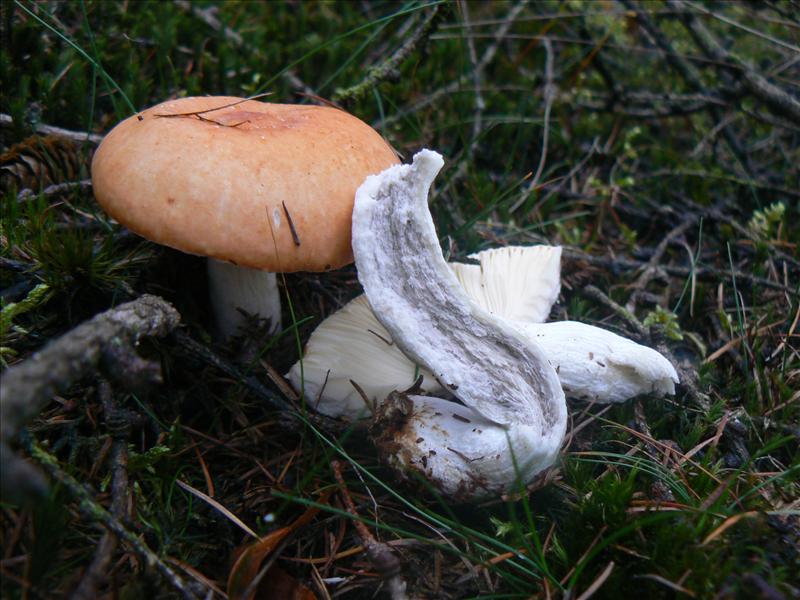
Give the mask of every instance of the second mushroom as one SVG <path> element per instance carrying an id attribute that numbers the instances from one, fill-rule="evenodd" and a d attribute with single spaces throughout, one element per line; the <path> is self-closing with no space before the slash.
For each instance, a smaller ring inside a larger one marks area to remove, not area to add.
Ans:
<path id="1" fill-rule="evenodd" d="M 506 248 L 488 251 L 473 256 L 480 264 L 445 264 L 427 205 L 428 188 L 443 162 L 438 154 L 425 150 L 415 157 L 413 165 L 394 167 L 368 179 L 357 193 L 353 224 L 354 252 L 365 293 L 326 320 L 311 336 L 302 365 L 298 361 L 288 376 L 315 409 L 328 415 L 353 419 L 375 412 L 378 445 L 385 456 L 402 474 L 420 473 L 446 495 L 463 501 L 498 494 L 527 482 L 554 462 L 564 433 L 566 413 L 565 395 L 601 402 L 618 402 L 643 393 L 672 394 L 678 378 L 672 365 L 657 352 L 599 328 L 576 322 L 543 323 L 559 293 L 560 247 Z M 416 379 L 418 391 L 448 398 L 392 393 L 409 387 Z"/>

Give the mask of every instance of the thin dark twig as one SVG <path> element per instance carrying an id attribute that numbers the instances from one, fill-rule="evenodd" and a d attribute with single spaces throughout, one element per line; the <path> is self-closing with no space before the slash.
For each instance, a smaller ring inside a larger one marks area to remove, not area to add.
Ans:
<path id="1" fill-rule="evenodd" d="M 529 196 L 537 187 L 543 172 L 547 157 L 548 149 L 550 122 L 550 115 L 554 99 L 557 97 L 557 89 L 554 82 L 554 61 L 552 44 L 549 39 L 545 38 L 542 42 L 546 52 L 545 71 L 544 100 L 545 100 L 543 132 L 542 135 L 542 147 L 539 162 L 535 174 L 519 199 L 510 207 L 509 212 L 513 213 L 526 201 Z"/>
<path id="2" fill-rule="evenodd" d="M 465 155 L 465 161 L 461 164 L 466 165 L 467 162 L 471 162 L 475 146 L 483 128 L 483 113 L 486 107 L 486 103 L 482 94 L 482 72 L 478 70 L 478 58 L 474 40 L 472 36 L 468 36 L 467 41 L 468 55 L 473 68 L 474 100 L 475 105 L 474 116 L 471 139 Z M 469 6 L 467 2 L 462 0 L 459 5 L 464 16 L 464 21 L 469 31 L 471 29 L 470 22 Z"/>
<path id="3" fill-rule="evenodd" d="M 248 101 L 255 100 L 271 95 L 273 92 L 266 92 L 228 103 L 223 105 L 202 110 L 177 113 L 161 114 L 155 114 L 154 117 L 165 118 L 169 118 L 193 116 L 200 116 L 208 113 L 217 111 L 236 106 Z"/>
<path id="4" fill-rule="evenodd" d="M 639 340 L 651 345 L 672 363 L 679 375 L 680 383 L 686 390 L 689 397 L 695 405 L 703 409 L 708 409 L 710 405 L 709 396 L 698 389 L 698 373 L 691 365 L 684 364 L 677 360 L 662 336 L 652 336 L 650 332 L 635 315 L 614 301 L 598 288 L 592 285 L 586 285 L 582 291 L 583 295 L 599 302 L 609 308 L 621 318 L 636 334 Z"/>
<path id="5" fill-rule="evenodd" d="M 116 399 L 109 383 L 105 380 L 101 380 L 98 385 L 98 393 L 103 404 L 106 423 L 111 431 L 113 441 L 110 460 L 112 477 L 111 491 L 112 497 L 110 512 L 112 517 L 122 522 L 127 511 L 128 499 L 128 442 L 131 430 L 128 415 L 119 409 Z M 110 530 L 106 530 L 97 546 L 93 560 L 84 574 L 79 585 L 70 596 L 70 600 L 92 600 L 98 596 L 98 589 L 106 575 L 114 551 L 117 545 L 116 538 Z"/>
<path id="6" fill-rule="evenodd" d="M 393 600 L 400 600 L 408 598 L 406 591 L 407 585 L 401 574 L 402 564 L 395 553 L 388 545 L 378 541 L 360 519 L 354 503 L 347 488 L 342 472 L 342 463 L 335 460 L 330 464 L 339 487 L 339 491 L 348 512 L 354 517 L 352 521 L 366 551 L 367 555 L 375 569 L 388 581 L 390 594 Z"/>
<path id="7" fill-rule="evenodd" d="M 297 420 L 302 412 L 302 418 L 312 422 L 316 426 L 335 434 L 340 433 L 347 428 L 348 424 L 315 412 L 302 411 L 300 406 L 295 406 L 280 395 L 267 388 L 256 376 L 245 373 L 236 366 L 221 357 L 206 346 L 190 337 L 186 332 L 178 330 L 173 336 L 177 341 L 182 351 L 187 355 L 223 372 L 243 386 L 250 392 L 286 417 L 286 423 L 297 427 Z"/>
<path id="8" fill-rule="evenodd" d="M 282 200 L 282 205 L 284 213 L 286 217 L 295 246 L 299 247 L 301 244 L 301 242 L 286 204 Z"/>
<path id="9" fill-rule="evenodd" d="M 398 111 L 393 115 L 384 119 L 381 125 L 386 126 L 397 122 L 423 108 L 439 101 L 442 97 L 455 92 L 463 87 L 469 77 L 474 77 L 474 73 L 465 73 L 450 83 L 424 96 L 421 100 L 406 108 Z M 474 71 L 481 74 L 492 61 L 497 53 L 501 43 L 506 37 L 510 29 L 522 11 L 528 4 L 530 0 L 519 0 L 509 11 L 492 37 L 494 42 L 484 51 Z"/>
<path id="10" fill-rule="evenodd" d="M 761 31 L 755 29 L 711 10 L 707 7 L 691 2 L 686 1 L 682 3 L 697 11 L 723 22 L 736 28 L 747 32 L 755 36 L 795 53 L 800 53 L 800 48 Z M 685 15 L 685 11 L 680 10 L 676 13 L 680 15 Z"/>
<path id="11" fill-rule="evenodd" d="M 85 132 L 69 130 L 45 124 L 38 124 L 35 128 L 35 133 L 45 136 L 54 136 L 72 140 L 81 143 L 88 142 L 94 145 L 99 145 L 104 136 L 99 134 L 94 134 L 89 132 Z M 14 119 L 9 115 L 4 113 L 0 113 L 0 127 L 6 129 L 14 126 Z"/>
<path id="12" fill-rule="evenodd" d="M 181 349 L 185 354 L 219 370 L 243 385 L 257 397 L 265 401 L 277 410 L 290 412 L 293 408 L 286 400 L 266 387 L 255 377 L 251 375 L 246 375 L 237 367 L 225 360 L 203 344 L 195 340 L 184 331 L 178 331 L 173 335 Z"/>
<path id="13" fill-rule="evenodd" d="M 92 188 L 92 183 L 90 179 L 75 181 L 56 184 L 49 186 L 38 192 L 31 189 L 24 189 L 19 192 L 17 196 L 17 201 L 20 202 L 30 199 L 36 198 L 40 196 L 46 198 L 66 193 L 75 190 L 82 191 L 86 191 Z"/>
<path id="14" fill-rule="evenodd" d="M 648 264 L 643 261 L 621 257 L 613 257 L 592 255 L 571 247 L 564 247 L 563 259 L 572 262 L 579 262 L 583 261 L 592 265 L 609 269 L 636 270 L 644 267 Z M 673 265 L 662 265 L 662 269 L 670 275 L 678 277 L 684 277 L 694 276 L 708 280 L 716 281 L 729 276 L 729 272 L 723 273 L 714 268 L 697 266 L 693 268 Z M 736 270 L 735 276 L 751 285 L 757 285 L 784 292 L 794 295 L 798 295 L 797 290 L 788 287 L 781 283 Z"/>
<path id="15" fill-rule="evenodd" d="M 126 303 L 95 316 L 46 346 L 26 360 L 4 371 L 0 387 L 0 432 L 4 439 L 13 438 L 25 422 L 37 415 L 55 394 L 98 366 L 108 356 L 110 351 L 121 345 L 135 346 L 140 338 L 165 335 L 179 324 L 180 316 L 172 306 L 161 298 L 150 295 L 144 295 L 136 300 Z"/>
<path id="16" fill-rule="evenodd" d="M 690 216 L 664 236 L 657 246 L 650 259 L 636 280 L 631 286 L 632 292 L 625 307 L 631 314 L 635 313 L 637 302 L 640 296 L 653 278 L 657 275 L 659 268 L 659 264 L 670 243 L 676 238 L 682 236 L 690 226 L 694 224 L 696 220 L 693 216 Z"/>
<path id="17" fill-rule="evenodd" d="M 756 97 L 760 100 L 773 112 L 779 116 L 786 118 L 800 125 L 800 102 L 785 91 L 772 83 L 758 73 L 755 68 L 728 51 L 720 44 L 712 33 L 691 13 L 682 13 L 682 23 L 687 28 L 704 51 L 715 60 L 734 64 L 738 66 L 743 85 Z M 669 0 L 670 5 L 677 8 L 683 8 L 683 3 L 676 0 Z"/>
<path id="18" fill-rule="evenodd" d="M 100 368 L 128 388 L 136 388 L 160 381 L 160 365 L 140 358 L 134 349 L 140 338 L 165 335 L 179 324 L 180 316 L 172 306 L 160 298 L 150 295 L 144 295 L 139 298 L 102 313 L 83 323 L 49 344 L 26 360 L 7 369 L 0 381 L 0 475 L 0 491 L 18 495 L 40 491 L 41 480 L 16 479 L 30 473 L 30 468 L 10 450 L 9 444 L 25 424 L 43 409 L 57 392 L 64 389 L 88 373 Z"/>
<path id="19" fill-rule="evenodd" d="M 668 39 L 643 10 L 640 5 L 630 0 L 620 0 L 626 7 L 636 13 L 637 19 L 644 29 L 652 38 L 674 70 L 678 72 L 697 92 L 704 93 L 705 87 L 700 76 L 694 66 L 682 56 L 675 52 Z M 722 130 L 724 139 L 731 151 L 750 177 L 753 172 L 750 162 L 741 145 L 729 127 L 723 127 Z M 709 109 L 714 119 L 718 122 L 723 120 L 722 114 L 718 108 L 712 105 Z"/>
<path id="20" fill-rule="evenodd" d="M 214 14 L 219 10 L 214 6 L 202 7 L 188 0 L 174 0 L 175 5 L 202 21 L 213 30 L 222 33 L 226 41 L 236 48 L 243 50 L 252 55 L 263 58 L 263 54 L 258 47 L 248 44 L 239 33 L 221 22 Z M 305 83 L 290 69 L 285 69 L 280 75 L 292 88 L 310 96 L 316 96 L 315 91 Z"/>

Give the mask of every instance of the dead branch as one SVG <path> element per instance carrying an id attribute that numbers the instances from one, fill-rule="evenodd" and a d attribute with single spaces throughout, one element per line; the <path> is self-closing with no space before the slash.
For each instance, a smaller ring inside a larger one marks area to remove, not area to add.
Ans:
<path id="1" fill-rule="evenodd" d="M 177 331 L 174 336 L 179 345 L 181 351 L 185 356 L 199 361 L 224 373 L 244 387 L 251 393 L 281 413 L 282 422 L 294 429 L 301 429 L 300 420 L 306 420 L 325 431 L 332 434 L 339 434 L 353 426 L 346 423 L 319 413 L 306 411 L 298 404 L 294 404 L 285 398 L 289 397 L 290 387 L 282 394 L 276 393 L 264 385 L 256 376 L 248 374 L 238 367 L 221 357 L 208 347 L 192 338 L 186 333 L 182 331 Z M 282 385 L 289 385 L 282 381 L 280 385 L 276 384 L 283 392 Z M 281 377 L 276 373 L 270 373 L 271 377 Z"/>
<path id="2" fill-rule="evenodd" d="M 186 332 L 179 331 L 174 335 L 182 353 L 205 364 L 221 371 L 244 386 L 257 397 L 269 404 L 276 410 L 289 412 L 293 407 L 285 400 L 262 384 L 256 377 L 244 374 L 240 369 L 218 355 L 205 345 L 193 339 Z"/>
<path id="3" fill-rule="evenodd" d="M 686 390 L 688 396 L 694 404 L 702 409 L 707 410 L 710 406 L 709 396 L 698 389 L 698 373 L 694 367 L 678 361 L 661 335 L 653 335 L 639 320 L 635 315 L 608 297 L 604 292 L 592 285 L 586 285 L 582 291 L 583 295 L 604 305 L 618 315 L 635 333 L 639 340 L 652 346 L 672 363 L 679 375 L 680 383 Z"/>
<path id="4" fill-rule="evenodd" d="M 41 196 L 46 198 L 66 193 L 72 191 L 77 190 L 82 192 L 91 189 L 92 185 L 91 179 L 82 180 L 55 184 L 47 187 L 40 192 L 30 189 L 24 189 L 17 194 L 17 201 L 20 202 Z"/>
<path id="5" fill-rule="evenodd" d="M 510 208 L 508 212 L 512 214 L 526 201 L 530 195 L 537 187 L 543 172 L 547 157 L 548 149 L 550 122 L 550 115 L 553 103 L 557 95 L 558 90 L 554 82 L 554 69 L 553 65 L 554 61 L 552 44 L 549 39 L 545 38 L 543 44 L 546 53 L 545 70 L 544 99 L 545 103 L 543 119 L 543 125 L 542 142 L 540 158 L 535 174 L 520 196 Z"/>
<path id="6" fill-rule="evenodd" d="M 757 98 L 765 104 L 772 112 L 781 117 L 787 118 L 800 125 L 800 102 L 782 89 L 776 86 L 763 77 L 750 65 L 733 54 L 724 49 L 712 33 L 690 12 L 681 11 L 681 21 L 704 52 L 716 61 L 722 61 L 739 66 L 738 73 L 744 86 Z M 684 4 L 678 0 L 668 0 L 670 5 L 678 9 L 684 9 Z"/>
<path id="7" fill-rule="evenodd" d="M 420 44 L 424 44 L 437 27 L 444 13 L 441 9 L 442 5 L 437 3 L 422 21 L 419 26 L 397 50 L 381 64 L 370 68 L 362 81 L 348 88 L 336 90 L 331 99 L 335 102 L 350 102 L 356 100 L 385 80 L 395 76 L 399 67 Z"/>
<path id="8" fill-rule="evenodd" d="M 186 600 L 198 600 L 199 597 L 192 586 L 197 584 L 188 584 L 176 573 L 136 535 L 131 532 L 116 518 L 104 508 L 96 502 L 85 486 L 63 470 L 60 466 L 56 458 L 37 445 L 31 443 L 28 449 L 31 455 L 40 463 L 50 476 L 64 486 L 79 503 L 80 510 L 88 521 L 98 523 L 107 530 L 112 532 L 136 554 L 147 568 L 158 573 L 162 578 Z"/>
<path id="9" fill-rule="evenodd" d="M 178 326 L 180 316 L 172 306 L 160 298 L 150 295 L 144 296 L 102 313 L 83 323 L 49 344 L 26 360 L 7 369 L 0 382 L 0 456 L 2 460 L 2 475 L 0 479 L 0 489 L 5 493 L 23 494 L 36 491 L 36 487 L 29 489 L 27 481 L 16 479 L 30 471 L 7 447 L 24 425 L 44 408 L 56 393 L 65 389 L 85 375 L 100 368 L 114 379 L 129 387 L 138 387 L 160 380 L 160 366 L 137 356 L 134 350 L 142 337 L 163 336 Z"/>
<path id="10" fill-rule="evenodd" d="M 497 53 L 499 46 L 506 37 L 510 29 L 523 9 L 528 5 L 529 0 L 519 0 L 509 11 L 502 21 L 493 37 L 493 42 L 483 53 L 480 60 L 472 73 L 465 73 L 450 83 L 426 95 L 419 101 L 404 109 L 399 110 L 393 115 L 384 119 L 379 125 L 386 126 L 397 122 L 425 107 L 438 102 L 442 97 L 455 92 L 462 88 L 470 77 L 475 77 L 474 73 L 481 75 L 486 68 L 492 61 Z"/>
<path id="11" fill-rule="evenodd" d="M 26 360 L 6 370 L 0 383 L 0 434 L 4 440 L 12 438 L 26 422 L 38 414 L 56 393 L 63 390 L 89 372 L 109 361 L 114 368 L 120 366 L 118 356 L 114 351 L 123 346 L 134 348 L 142 337 L 160 337 L 168 333 L 178 325 L 180 316 L 172 306 L 160 298 L 150 295 L 144 295 L 134 301 L 126 303 L 95 316 L 46 346 Z M 120 374 L 111 372 L 110 377 L 119 379 Z"/>
<path id="12" fill-rule="evenodd" d="M 691 216 L 674 228 L 660 241 L 647 264 L 645 266 L 640 274 L 632 285 L 632 292 L 625 307 L 631 314 L 634 314 L 639 297 L 643 294 L 647 286 L 658 273 L 661 269 L 660 262 L 670 243 L 676 238 L 682 236 L 688 228 L 696 223 L 696 219 Z"/>
<path id="13" fill-rule="evenodd" d="M 73 131 L 45 124 L 38 124 L 35 128 L 35 132 L 44 136 L 53 136 L 65 138 L 81 143 L 88 142 L 94 145 L 98 145 L 102 140 L 104 136 L 99 134 L 95 134 L 88 132 Z M 0 113 L 0 128 L 5 129 L 11 129 L 14 125 L 14 119 L 9 115 L 4 113 Z"/>
<path id="14" fill-rule="evenodd" d="M 221 22 L 216 16 L 219 7 L 211 6 L 204 8 L 187 0 L 174 0 L 175 5 L 184 11 L 193 15 L 213 30 L 222 33 L 226 41 L 235 47 L 245 51 L 251 55 L 260 56 L 259 48 L 247 44 L 239 33 Z M 316 97 L 315 91 L 305 83 L 290 69 L 285 69 L 280 75 L 292 88 L 307 96 Z"/>
<path id="15" fill-rule="evenodd" d="M 583 261 L 592 265 L 609 269 L 636 270 L 644 267 L 648 264 L 643 261 L 621 257 L 600 256 L 588 254 L 578 249 L 570 247 L 565 247 L 563 253 L 564 260 L 572 262 L 579 262 Z M 692 276 L 708 280 L 717 281 L 722 277 L 727 277 L 731 275 L 730 271 L 721 272 L 714 268 L 698 266 L 693 267 L 684 267 L 673 265 L 662 265 L 662 269 L 670 275 L 684 278 Z M 781 283 L 736 270 L 733 274 L 738 281 L 744 281 L 751 285 L 757 285 L 781 291 L 795 296 L 799 294 L 796 289 L 787 287 Z"/>
<path id="16" fill-rule="evenodd" d="M 348 512 L 354 517 L 352 521 L 366 551 L 367 556 L 375 569 L 387 580 L 392 600 L 404 600 L 408 599 L 407 585 L 401 574 L 402 564 L 393 550 L 386 544 L 378 541 L 360 519 L 354 503 L 348 491 L 342 472 L 342 465 L 339 461 L 333 460 L 330 465 L 339 486 L 339 490 Z"/>
<path id="17" fill-rule="evenodd" d="M 112 517 L 122 522 L 128 507 L 128 442 L 131 430 L 127 412 L 120 409 L 110 385 L 106 380 L 100 380 L 98 387 L 98 393 L 103 405 L 106 424 L 110 430 L 113 441 L 111 453 L 111 468 L 112 478 L 111 489 L 112 499 L 110 511 Z M 93 559 L 83 576 L 80 583 L 70 596 L 70 600 L 91 600 L 97 597 L 99 587 L 107 575 L 112 556 L 117 544 L 116 538 L 107 528 L 98 544 Z"/>
<path id="18" fill-rule="evenodd" d="M 705 87 L 699 74 L 694 66 L 682 56 L 675 52 L 669 41 L 661 30 L 654 24 L 645 11 L 641 10 L 641 6 L 631 0 L 620 0 L 628 9 L 635 12 L 638 21 L 662 52 L 670 65 L 697 93 L 706 93 Z M 746 153 L 730 128 L 726 126 L 722 128 L 723 137 L 731 151 L 748 174 L 752 176 L 753 171 Z M 712 104 L 708 109 L 715 121 L 719 122 L 723 120 L 721 110 Z M 682 11 L 684 7 L 679 7 Z"/>

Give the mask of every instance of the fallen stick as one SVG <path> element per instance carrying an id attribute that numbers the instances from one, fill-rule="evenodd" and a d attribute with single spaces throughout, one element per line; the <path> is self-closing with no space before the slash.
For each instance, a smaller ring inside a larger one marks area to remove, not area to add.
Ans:
<path id="1" fill-rule="evenodd" d="M 43 490 L 43 480 L 32 473 L 32 468 L 14 455 L 8 444 L 19 434 L 22 427 L 48 404 L 54 395 L 68 387 L 89 372 L 99 369 L 128 389 L 136 389 L 161 380 L 160 365 L 141 358 L 134 352 L 140 338 L 166 335 L 179 324 L 180 315 L 170 304 L 156 296 L 144 295 L 139 298 L 106 311 L 85 322 L 53 341 L 24 361 L 4 371 L 0 386 L 0 493 L 13 493 L 18 497 L 28 493 Z"/>

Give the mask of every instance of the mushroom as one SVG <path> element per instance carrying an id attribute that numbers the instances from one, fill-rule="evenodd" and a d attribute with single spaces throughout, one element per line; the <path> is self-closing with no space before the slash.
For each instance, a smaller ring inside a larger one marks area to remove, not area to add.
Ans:
<path id="1" fill-rule="evenodd" d="M 571 321 L 543 323 L 558 295 L 560 284 L 560 246 L 502 247 L 470 256 L 480 264 L 449 264 L 471 300 L 540 346 L 557 373 L 567 397 L 603 403 L 620 402 L 642 394 L 664 395 L 673 394 L 678 377 L 672 364 L 656 351 L 598 327 Z M 302 388 L 320 412 L 336 417 L 355 419 L 365 415 L 361 391 L 376 405 L 385 398 L 388 391 L 406 389 L 421 375 L 420 391 L 431 394 L 447 393 L 437 380 L 402 353 L 372 312 L 364 296 L 360 296 L 322 322 L 309 339 L 302 362 L 302 377 L 299 360 L 289 371 L 288 377 L 297 390 Z M 350 381 L 360 386 L 358 393 Z"/>
<path id="2" fill-rule="evenodd" d="M 133 231 L 157 243 L 207 257 L 212 300 L 219 329 L 224 336 L 234 334 L 243 321 L 241 310 L 270 320 L 273 332 L 280 327 L 280 302 L 274 272 L 323 271 L 338 268 L 351 262 L 350 226 L 354 192 L 367 175 L 377 173 L 398 162 L 395 153 L 375 130 L 346 112 L 328 107 L 273 104 L 231 97 L 192 97 L 164 102 L 122 121 L 105 138 L 92 159 L 92 178 L 96 199 L 110 215 Z"/>
<path id="3" fill-rule="evenodd" d="M 402 352 L 435 376 L 463 404 L 429 396 L 394 393 L 380 406 L 376 423 L 379 448 L 387 462 L 404 474 L 419 473 L 445 496 L 461 501 L 495 495 L 523 485 L 554 462 L 566 429 L 566 403 L 558 378 L 538 345 L 522 336 L 517 329 L 472 302 L 444 260 L 427 204 L 428 189 L 444 162 L 439 154 L 424 149 L 414 157 L 413 164 L 391 167 L 377 176 L 369 176 L 357 191 L 353 215 L 353 248 L 360 280 L 373 311 Z"/>
<path id="4" fill-rule="evenodd" d="M 391 391 L 409 388 L 420 378 L 419 390 L 428 393 L 447 393 L 429 371 L 420 368 L 404 355 L 369 307 L 366 297 L 362 295 L 353 300 L 321 323 L 308 340 L 303 359 L 292 366 L 287 376 L 296 389 L 303 390 L 306 400 L 318 411 L 329 416 L 352 420 L 369 415 Z M 560 247 L 536 246 L 532 247 L 511 247 L 484 251 L 470 256 L 480 264 L 448 263 L 471 299 L 491 314 L 535 321 L 544 321 L 560 290 Z"/>

